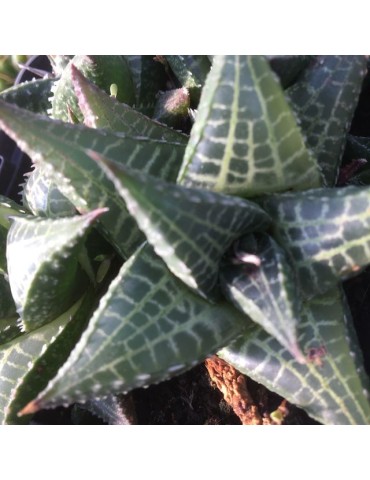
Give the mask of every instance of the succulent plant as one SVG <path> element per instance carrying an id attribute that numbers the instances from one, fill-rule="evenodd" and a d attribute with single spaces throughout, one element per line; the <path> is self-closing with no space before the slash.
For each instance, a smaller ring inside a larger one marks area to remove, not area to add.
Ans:
<path id="1" fill-rule="evenodd" d="M 370 187 L 353 185 L 336 188 L 350 123 L 356 108 L 366 70 L 366 57 L 356 56 L 269 57 L 257 56 L 131 56 L 119 57 L 78 56 L 52 59 L 58 68 L 55 78 L 14 87 L 0 96 L 0 127 L 33 159 L 34 167 L 23 187 L 23 205 L 3 197 L 0 201 L 0 303 L 0 415 L 2 423 L 28 423 L 37 410 L 84 402 L 109 413 L 117 395 L 176 376 L 215 353 L 241 371 L 305 410 L 309 415 L 323 424 L 370 424 L 369 383 L 341 281 L 359 273 L 370 261 Z"/>

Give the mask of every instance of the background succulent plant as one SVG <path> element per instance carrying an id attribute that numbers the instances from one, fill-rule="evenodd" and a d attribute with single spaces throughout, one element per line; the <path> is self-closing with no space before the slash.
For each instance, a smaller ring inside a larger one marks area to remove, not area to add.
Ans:
<path id="1" fill-rule="evenodd" d="M 264 57 L 260 56 L 76 56 L 72 58 L 53 57 L 56 77 L 19 85 L 1 94 L 0 126 L 32 159 L 35 165 L 23 188 L 23 206 L 1 197 L 0 414 L 3 423 L 29 423 L 31 414 L 40 409 L 83 402 L 104 413 L 118 409 L 116 395 L 163 380 L 184 371 L 215 353 L 244 373 L 299 406 L 319 422 L 329 424 L 370 424 L 369 382 L 341 281 L 359 273 L 369 262 L 370 191 L 366 184 L 366 165 L 352 181 L 355 185 L 335 189 L 343 159 L 347 164 L 368 153 L 367 139 L 346 138 L 366 73 L 366 58 L 361 56 Z"/>

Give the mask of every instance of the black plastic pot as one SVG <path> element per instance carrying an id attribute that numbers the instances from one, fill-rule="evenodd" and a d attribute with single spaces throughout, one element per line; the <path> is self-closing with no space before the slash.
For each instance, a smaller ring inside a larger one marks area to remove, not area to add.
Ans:
<path id="1" fill-rule="evenodd" d="M 21 185 L 24 181 L 24 174 L 30 171 L 32 163 L 29 157 L 18 148 L 14 141 L 9 138 L 4 132 L 0 130 L 0 194 L 19 202 L 21 199 L 20 193 Z M 47 72 L 51 72 L 51 66 L 47 56 L 32 56 L 27 62 L 24 68 L 22 68 L 15 80 L 15 85 L 27 81 L 40 77 L 28 70 L 27 67 L 30 67 L 34 69 L 43 70 Z"/>

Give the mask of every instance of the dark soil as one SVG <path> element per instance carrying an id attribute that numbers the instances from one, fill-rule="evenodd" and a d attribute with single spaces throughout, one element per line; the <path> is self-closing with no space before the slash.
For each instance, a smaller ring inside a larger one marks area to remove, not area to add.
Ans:
<path id="1" fill-rule="evenodd" d="M 241 425 L 240 420 L 224 400 L 220 391 L 212 385 L 205 367 L 203 364 L 173 379 L 145 389 L 136 389 L 133 393 L 138 423 L 143 424 L 201 425 Z M 266 388 L 250 379 L 247 379 L 247 386 L 255 402 L 259 407 L 261 414 L 274 411 L 280 404 L 283 399 L 275 393 L 269 392 Z M 319 424 L 313 420 L 302 410 L 292 405 L 288 404 L 289 413 L 285 420 L 284 424 L 296 425 Z"/>

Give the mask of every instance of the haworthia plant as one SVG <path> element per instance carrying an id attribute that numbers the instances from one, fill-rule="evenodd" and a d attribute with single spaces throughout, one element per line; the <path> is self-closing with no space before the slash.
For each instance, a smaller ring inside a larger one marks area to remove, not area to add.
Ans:
<path id="1" fill-rule="evenodd" d="M 360 91 L 367 58 L 358 56 L 156 56 L 56 56 L 54 62 L 61 79 L 55 83 L 52 112 L 33 113 L 45 99 L 36 86 L 30 103 L 22 99 L 32 84 L 7 92 L 0 101 L 0 126 L 33 160 L 35 168 L 23 186 L 23 207 L 0 196 L 0 418 L 3 423 L 30 423 L 36 410 L 82 403 L 110 423 L 126 423 L 116 399 L 128 391 L 176 376 L 216 352 L 242 372 L 304 409 L 313 418 L 324 424 L 370 424 L 369 380 L 341 283 L 370 264 L 369 235 L 369 187 L 330 188 L 353 181 L 352 161 L 367 160 L 367 138 L 346 137 Z M 186 99 L 179 117 L 169 117 L 163 101 L 176 93 Z M 343 147 L 346 142 L 345 165 L 340 168 Z"/>
<path id="2" fill-rule="evenodd" d="M 216 58 L 203 91 L 196 122 L 192 130 L 182 167 L 178 179 L 183 185 L 210 189 L 244 197 L 279 191 L 304 189 L 318 187 L 321 181 L 317 163 L 306 148 L 303 137 L 292 112 L 287 103 L 282 89 L 265 59 L 261 57 L 226 56 Z"/>

